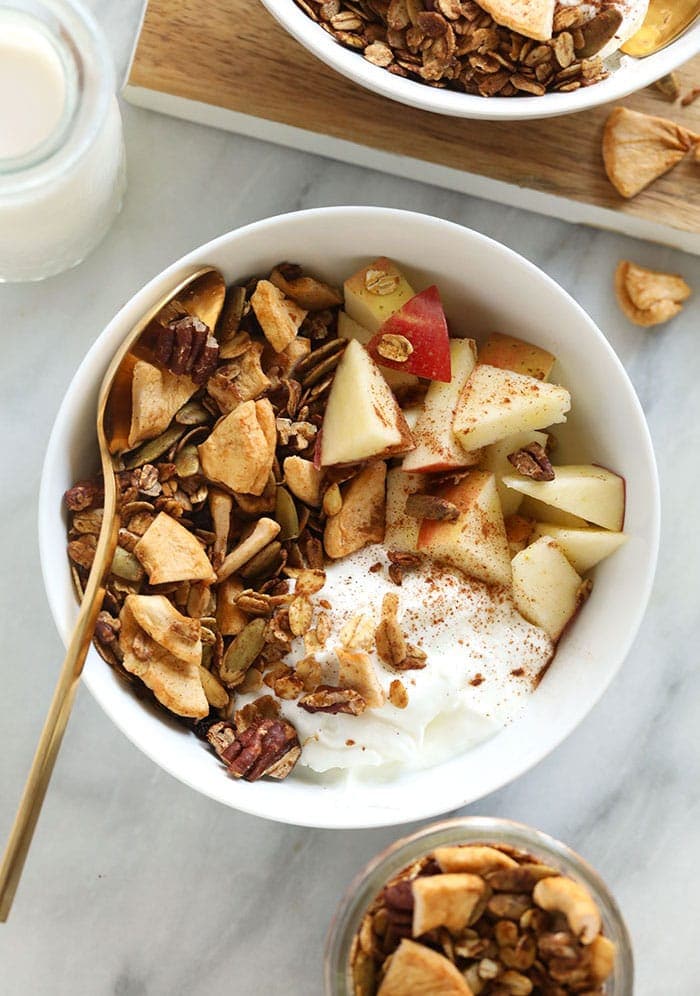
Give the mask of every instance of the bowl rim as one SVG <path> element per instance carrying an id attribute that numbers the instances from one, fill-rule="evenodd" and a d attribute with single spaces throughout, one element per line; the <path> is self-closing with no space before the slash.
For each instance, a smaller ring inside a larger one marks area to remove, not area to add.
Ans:
<path id="1" fill-rule="evenodd" d="M 413 80 L 399 77 L 369 63 L 359 52 L 351 51 L 338 43 L 299 8 L 293 0 L 262 0 L 263 5 L 281 26 L 308 51 L 337 72 L 365 89 L 408 106 L 447 116 L 478 120 L 509 121 L 544 119 L 587 110 L 625 97 L 650 85 L 700 52 L 700 21 L 656 54 L 640 59 L 625 56 L 624 65 L 613 71 L 609 77 L 597 84 L 568 93 L 548 93 L 539 97 L 484 97 L 435 88 Z"/>
<path id="2" fill-rule="evenodd" d="M 619 358 L 595 322 L 562 286 L 528 259 L 494 239 L 465 226 L 418 212 L 372 206 L 331 206 L 286 213 L 261 219 L 223 234 L 191 250 L 152 277 L 119 310 L 98 335 L 74 373 L 54 421 L 42 467 L 38 507 L 38 533 L 41 573 L 50 610 L 63 644 L 67 647 L 74 622 L 63 615 L 56 586 L 51 585 L 50 546 L 56 511 L 56 496 L 49 472 L 57 451 L 57 440 L 74 407 L 74 385 L 77 378 L 90 376 L 91 384 L 105 369 L 104 348 L 119 327 L 126 327 L 162 295 L 162 284 L 173 283 L 186 271 L 210 262 L 206 257 L 236 239 L 314 216 L 327 219 L 358 216 L 388 224 L 394 219 L 455 229 L 502 253 L 531 277 L 543 282 L 566 301 L 567 306 L 581 316 L 627 387 L 628 400 L 644 441 L 644 453 L 639 455 L 649 468 L 648 551 L 646 577 L 641 581 L 636 611 L 632 612 L 626 640 L 617 643 L 609 667 L 595 692 L 566 724 L 554 735 L 516 758 L 496 774 L 485 791 L 474 791 L 465 785 L 456 785 L 454 796 L 446 806 L 441 796 L 415 799 L 415 810 L 388 818 L 385 811 L 378 812 L 368 806 L 350 822 L 344 809 L 338 814 L 326 808 L 323 822 L 301 810 L 288 815 L 280 804 L 266 805 L 252 792 L 232 800 L 224 791 L 227 779 L 217 780 L 215 787 L 203 786 L 187 776 L 169 757 L 163 758 L 146 737 L 133 731 L 110 699 L 93 686 L 88 671 L 83 674 L 84 683 L 116 728 L 157 766 L 196 791 L 241 812 L 292 825 L 331 829 L 359 829 L 398 825 L 436 817 L 465 806 L 515 780 L 550 754 L 571 734 L 595 706 L 621 668 L 638 633 L 651 594 L 658 557 L 660 529 L 660 487 L 655 456 L 647 422 L 635 390 Z"/>

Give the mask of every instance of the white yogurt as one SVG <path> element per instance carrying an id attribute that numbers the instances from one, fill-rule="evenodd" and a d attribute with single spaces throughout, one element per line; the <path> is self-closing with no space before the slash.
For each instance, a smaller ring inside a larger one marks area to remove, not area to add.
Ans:
<path id="1" fill-rule="evenodd" d="M 383 546 L 372 546 L 327 568 L 327 583 L 313 601 L 324 597 L 329 603 L 332 632 L 324 650 L 313 655 L 327 668 L 323 683 L 335 684 L 338 661 L 333 651 L 343 624 L 359 613 L 369 615 L 376 626 L 384 594 L 391 591 L 400 597 L 399 621 L 407 640 L 427 652 L 426 668 L 398 673 L 389 669 L 371 652 L 380 683 L 387 693 L 392 680 L 399 678 L 408 692 L 409 704 L 404 710 L 387 703 L 380 708 L 367 709 L 361 716 L 310 714 L 291 701 L 281 702 L 283 714 L 296 726 L 303 749 L 299 764 L 319 773 L 339 769 L 359 773 L 394 768 L 415 769 L 431 765 L 462 752 L 491 736 L 520 715 L 540 673 L 550 660 L 554 649 L 549 636 L 519 616 L 508 595 L 427 561 L 418 569 L 406 573 L 400 589 L 388 579 Z M 305 652 L 302 639 L 295 641 L 292 658 L 297 661 Z M 376 562 L 383 565 L 379 573 L 368 570 Z"/>
<path id="2" fill-rule="evenodd" d="M 67 1 L 61 8 L 45 9 L 46 19 L 0 5 L 0 281 L 38 279 L 60 271 L 80 261 L 100 241 L 120 206 L 124 188 L 124 163 L 121 121 L 115 96 L 113 71 L 104 40 L 91 21 Z M 41 1 L 31 5 L 41 12 Z"/>

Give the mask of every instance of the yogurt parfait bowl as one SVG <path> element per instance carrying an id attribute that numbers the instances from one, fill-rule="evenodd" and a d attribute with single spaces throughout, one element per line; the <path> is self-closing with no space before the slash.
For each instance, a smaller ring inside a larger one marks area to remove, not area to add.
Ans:
<path id="1" fill-rule="evenodd" d="M 292 36 L 323 62 L 360 86 L 397 102 L 448 116 L 489 120 L 526 120 L 575 113 L 618 100 L 655 82 L 694 56 L 700 47 L 700 23 L 695 24 L 658 52 L 641 58 L 626 54 L 623 49 L 644 22 L 649 0 L 534 0 L 525 4 L 520 0 L 394 0 L 386 4 L 312 0 L 262 0 L 269 11 Z M 691 0 L 667 2 L 668 15 L 689 26 L 695 13 Z"/>
<path id="2" fill-rule="evenodd" d="M 603 692 L 630 648 L 649 595 L 658 543 L 658 489 L 651 442 L 634 390 L 604 336 L 571 298 L 537 268 L 488 238 L 448 222 L 397 210 L 351 207 L 306 211 L 254 223 L 195 250 L 147 284 L 106 328 L 82 363 L 56 420 L 45 463 L 40 500 L 40 546 L 46 589 L 61 636 L 66 640 L 77 610 L 74 586 L 85 582 L 101 514 L 92 419 L 101 374 L 130 324 L 183 275 L 202 265 L 218 266 L 230 288 L 216 329 L 205 329 L 194 314 L 174 312 L 162 326 L 156 354 L 133 370 L 131 432 L 120 478 L 122 532 L 95 644 L 86 664 L 85 681 L 110 718 L 155 762 L 194 788 L 235 808 L 279 821 L 322 827 L 365 827 L 406 822 L 455 809 L 501 786 L 544 757 L 577 725 Z"/>

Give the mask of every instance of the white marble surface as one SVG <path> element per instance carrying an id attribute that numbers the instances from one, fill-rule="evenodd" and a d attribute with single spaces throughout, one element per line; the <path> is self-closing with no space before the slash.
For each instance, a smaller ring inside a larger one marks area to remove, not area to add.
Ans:
<path id="1" fill-rule="evenodd" d="M 35 524 L 37 491 L 44 447 L 59 403 L 86 348 L 119 306 L 148 278 L 183 252 L 220 232 L 266 215 L 317 205 L 365 202 L 418 209 L 475 227 L 523 253 L 565 286 L 598 321 L 626 365 L 647 412 L 659 459 L 664 505 L 662 553 L 652 603 L 633 652 L 604 699 L 569 740 L 520 781 L 470 807 L 467 812 L 507 816 L 535 824 L 569 842 L 597 866 L 618 896 L 634 938 L 640 995 L 691 996 L 700 990 L 700 876 L 700 752 L 697 746 L 700 694 L 697 646 L 700 563 L 696 504 L 700 483 L 697 427 L 700 416 L 700 353 L 695 302 L 669 327 L 647 333 L 628 324 L 616 309 L 610 281 L 620 257 L 682 273 L 700 293 L 700 260 L 605 233 L 599 233 L 127 108 L 124 112 L 130 183 L 125 209 L 104 243 L 82 267 L 37 286 L 1 287 L 4 456 L 1 543 L 3 737 L 0 758 L 0 841 L 8 833 L 62 652 L 47 606 L 39 574 Z M 200 797 L 153 766 L 112 727 L 86 692 L 80 692 L 10 922 L 0 928 L 0 992 L 5 996 L 153 996 L 181 994 L 319 994 L 322 941 L 339 892 L 367 859 L 399 834 L 397 830 L 334 833 L 286 827 L 243 816 Z M 123 70 L 136 28 L 141 0 L 92 0 Z"/>

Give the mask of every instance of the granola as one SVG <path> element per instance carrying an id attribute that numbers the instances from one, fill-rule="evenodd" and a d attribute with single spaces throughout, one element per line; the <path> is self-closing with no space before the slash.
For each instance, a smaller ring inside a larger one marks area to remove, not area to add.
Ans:
<path id="1" fill-rule="evenodd" d="M 339 43 L 387 72 L 431 86 L 488 97 L 541 96 L 549 92 L 569 92 L 594 85 L 609 76 L 604 59 L 616 49 L 634 29 L 642 0 L 621 0 L 613 7 L 591 0 L 585 4 L 555 3 L 551 0 L 521 5 L 524 17 L 519 17 L 517 0 L 392 0 L 295 0 L 303 12 Z M 391 282 L 384 277 L 377 287 L 389 287 Z"/>
<path id="2" fill-rule="evenodd" d="M 410 996 L 415 992 L 492 996 L 538 996 L 577 993 L 603 996 L 615 965 L 616 945 L 604 934 L 600 910 L 585 886 L 524 851 L 498 844 L 472 844 L 440 847 L 404 868 L 385 885 L 366 911 L 351 947 L 350 964 L 355 996 Z"/>

